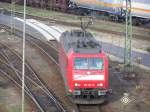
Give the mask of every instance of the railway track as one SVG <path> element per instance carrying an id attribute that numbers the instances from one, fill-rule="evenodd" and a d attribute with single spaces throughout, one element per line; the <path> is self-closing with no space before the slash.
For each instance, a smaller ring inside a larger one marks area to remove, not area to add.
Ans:
<path id="1" fill-rule="evenodd" d="M 41 81 L 37 76 L 37 75 L 30 65 L 26 62 L 25 67 L 25 72 L 26 70 L 25 77 L 25 87 L 26 93 L 33 97 L 30 98 L 35 102 L 35 103 L 38 107 L 41 112 L 54 111 L 63 112 L 61 111 L 66 111 L 65 109 L 59 101 L 55 97 L 51 92 Z M 19 55 L 14 51 L 7 46 L 1 43 L 0 42 L 1 51 L 0 55 L 1 59 L 0 62 L 2 63 L 0 67 L 1 72 L 2 72 L 7 76 L 13 76 L 9 74 L 13 73 L 12 72 L 11 70 L 12 70 L 17 74 L 14 76 L 10 78 L 13 79 L 13 82 L 16 81 L 15 84 L 18 84 L 16 85 L 21 86 L 21 71 L 22 57 Z M 9 67 L 10 70 L 8 70 Z M 8 73 L 9 75 L 7 75 Z"/>
<path id="2" fill-rule="evenodd" d="M 46 61 L 50 67 L 54 66 L 52 71 L 56 71 L 53 73 L 54 72 L 50 72 L 49 77 L 50 80 L 55 81 L 56 78 L 57 77 L 51 77 L 51 75 L 53 75 L 57 76 L 58 75 L 57 72 L 58 71 L 59 74 L 58 54 L 57 56 L 58 52 L 58 48 L 57 44 L 58 45 L 56 41 L 49 41 L 49 42 L 37 39 L 31 36 L 26 34 L 26 40 L 27 44 L 35 49 L 41 54 L 43 59 L 46 60 Z M 76 106 L 75 105 L 71 103 L 72 104 L 68 103 L 68 101 L 66 99 L 67 96 L 63 95 L 62 92 L 63 94 L 62 90 L 66 88 L 61 87 L 63 86 L 63 85 L 62 81 L 60 81 L 56 80 L 58 85 L 56 86 L 58 87 L 54 87 L 53 82 L 52 82 L 51 84 L 49 80 L 49 82 L 45 82 L 41 76 L 40 74 L 38 78 L 46 85 L 47 85 L 50 90 L 52 90 L 52 94 L 53 92 L 59 100 L 60 99 L 61 103 L 63 101 L 65 108 L 66 106 L 65 110 L 66 111 L 72 111 L 72 108 L 70 108 L 71 105 L 71 107 L 76 108 Z M 15 30 L 15 34 L 16 36 L 21 38 L 22 40 L 22 32 L 17 30 Z M 11 32 L 10 28 L 4 25 L 5 26 L 1 26 L 8 32 L 11 33 L 10 30 Z M 35 66 L 35 72 L 37 68 Z M 58 68 L 58 69 L 55 68 L 55 66 Z M 55 79 L 51 79 L 51 78 L 55 78 Z M 68 106 L 69 106 L 70 107 L 66 107 Z M 52 84 L 52 86 L 50 85 Z M 67 105 L 65 105 L 66 103 Z M 33 65 L 34 67 L 34 64 Z M 39 72 L 38 73 L 39 75 Z M 60 85 L 62 86 L 59 86 Z"/>
<path id="3" fill-rule="evenodd" d="M 49 41 L 47 42 L 43 40 L 39 39 L 36 38 L 30 35 L 26 34 L 26 41 L 28 42 L 37 48 L 53 61 L 57 66 L 59 66 L 58 61 L 58 54 L 57 56 L 58 52 L 58 45 L 57 41 Z M 20 31 L 15 29 L 15 35 L 21 38 L 22 38 L 22 32 Z M 9 27 L 5 25 L 0 26 L 8 32 L 11 33 L 11 31 L 10 27 Z M 61 32 L 54 28 L 53 29 L 55 30 L 60 33 L 61 33 Z"/>
<path id="4" fill-rule="evenodd" d="M 99 105 L 78 105 L 78 112 L 102 112 Z"/>
<path id="5" fill-rule="evenodd" d="M 5 79 L 10 81 L 10 84 L 12 81 L 12 85 L 13 84 L 20 89 L 22 88 L 20 78 L 20 76 L 17 76 L 22 74 L 18 74 L 16 70 L 16 69 L 13 68 L 8 64 L 4 62 L 3 63 L 1 59 L 0 61 L 1 64 L 0 69 L 0 73 L 2 74 L 1 78 L 2 77 Z M 25 89 L 26 97 L 27 95 L 36 106 L 38 110 L 38 111 L 39 112 L 39 111 L 44 112 L 40 105 L 39 104 L 36 100 L 35 98 L 30 91 L 28 87 L 25 86 Z M 2 66 L 3 64 L 3 68 L 2 70 Z M 13 73 L 13 77 L 12 75 Z"/>
<path id="6" fill-rule="evenodd" d="M 60 20 L 53 19 L 45 17 L 41 17 L 32 15 L 30 14 L 26 14 L 28 19 L 29 18 L 30 18 L 43 21 L 49 21 L 53 23 L 61 24 L 62 25 L 69 26 L 80 27 L 80 22 L 75 22 L 77 23 L 72 22 L 68 22 Z M 108 33 L 108 34 L 112 34 L 122 36 L 126 34 L 124 32 L 116 31 L 115 31 L 111 29 L 100 28 L 94 27 L 89 27 L 89 29 L 94 31 Z M 122 27 L 120 27 L 121 24 L 108 21 L 100 20 L 95 20 L 96 24 L 103 24 L 105 22 L 109 22 L 108 25 L 112 26 L 114 29 L 114 27 L 120 29 L 122 29 Z M 133 37 L 137 39 L 139 39 L 150 40 L 149 36 L 141 35 L 142 34 L 133 33 Z M 141 27 L 142 28 L 144 29 L 138 29 L 137 32 L 139 31 L 142 32 L 146 32 L 148 31 L 149 33 L 149 28 L 148 26 L 146 27 L 147 26 L 143 27 L 145 26 Z M 21 12 L 15 11 L 14 14 L 15 12 L 15 16 L 22 17 L 23 17 L 23 13 Z M 10 14 L 10 11 L 6 11 L 7 14 Z"/>
<path id="7" fill-rule="evenodd" d="M 32 37 L 31 38 L 27 38 L 27 41 L 35 46 L 45 54 L 58 66 L 59 66 L 58 61 L 58 56 L 57 53 L 58 55 L 58 50 L 54 44 L 50 41 L 49 42 L 49 43 L 46 42 Z"/>

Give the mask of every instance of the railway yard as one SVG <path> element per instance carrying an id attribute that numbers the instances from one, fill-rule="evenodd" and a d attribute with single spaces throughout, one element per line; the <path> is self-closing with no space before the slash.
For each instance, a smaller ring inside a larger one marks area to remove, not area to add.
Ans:
<path id="1" fill-rule="evenodd" d="M 124 23 L 116 23 L 111 21 L 94 19 L 93 21 L 93 25 L 89 26 L 88 31 L 92 33 L 94 37 L 102 47 L 102 48 L 109 58 L 109 70 L 108 68 L 109 76 L 109 88 L 112 89 L 112 93 L 106 98 L 109 100 L 101 104 L 76 104 L 72 102 L 66 93 L 66 89 L 68 88 L 64 82 L 61 74 L 62 74 L 59 63 L 60 59 L 59 49 L 60 45 L 56 38 L 60 37 L 61 34 L 66 31 L 71 31 L 74 29 L 80 29 L 80 17 L 76 15 L 69 14 L 65 14 L 58 12 L 52 12 L 53 14 L 49 16 L 45 10 L 45 15 L 40 15 L 40 12 L 37 16 L 35 13 L 36 8 L 27 10 L 26 33 L 25 65 L 25 112 L 149 112 L 150 108 L 150 39 L 150 25 L 148 24 L 141 26 L 133 26 L 132 53 L 131 57 L 133 65 L 133 71 L 129 73 L 123 70 L 124 64 L 123 65 L 124 55 Z M 1 10 L 0 17 L 0 112 L 21 112 L 21 104 L 22 72 L 22 54 L 23 46 L 22 48 L 23 40 L 22 35 L 23 17 L 23 13 L 15 10 L 13 17 L 12 16 L 9 9 L 5 11 Z M 0 5 L 3 9 L 10 6 L 0 2 Z M 125 77 L 127 74 L 134 77 L 131 78 Z M 56 16 L 53 19 L 52 16 Z M 11 29 L 12 26 L 15 29 Z M 20 5 L 19 8 L 17 7 L 20 11 Z M 68 18 L 65 16 L 69 16 Z"/>

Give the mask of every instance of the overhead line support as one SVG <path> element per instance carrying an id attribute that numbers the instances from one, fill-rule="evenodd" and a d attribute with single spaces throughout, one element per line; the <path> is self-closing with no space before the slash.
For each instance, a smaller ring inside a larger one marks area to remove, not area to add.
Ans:
<path id="1" fill-rule="evenodd" d="M 125 70 L 130 71 L 131 71 L 132 67 L 131 62 L 131 55 L 132 49 L 131 51 L 131 46 L 132 42 L 131 44 L 132 40 L 132 22 L 131 7 L 131 0 L 126 0 L 126 27 L 125 42 L 124 57 L 124 64 Z"/>

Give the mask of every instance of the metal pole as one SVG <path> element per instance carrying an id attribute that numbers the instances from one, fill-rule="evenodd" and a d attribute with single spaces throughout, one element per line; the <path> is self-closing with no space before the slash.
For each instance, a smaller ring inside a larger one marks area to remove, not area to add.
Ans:
<path id="1" fill-rule="evenodd" d="M 11 36 L 13 33 L 13 0 L 11 0 Z"/>
<path id="2" fill-rule="evenodd" d="M 131 0 L 126 0 L 126 28 L 125 43 L 124 58 L 125 70 L 127 71 L 131 71 L 131 47 L 132 33 L 132 23 L 131 8 Z"/>
<path id="3" fill-rule="evenodd" d="M 11 0 L 11 36 L 14 32 L 15 34 L 15 19 L 14 21 L 15 13 L 15 8 L 16 0 Z"/>
<path id="4" fill-rule="evenodd" d="M 14 18 L 15 16 L 15 8 L 16 0 L 13 0 L 13 10 L 12 17 Z M 15 21 L 13 18 L 13 33 L 15 33 Z"/>
<path id="5" fill-rule="evenodd" d="M 22 112 L 24 112 L 24 108 L 25 98 L 24 94 L 25 94 L 24 88 L 25 90 L 25 79 L 24 81 L 25 77 L 25 39 L 26 25 L 26 0 L 24 0 L 24 18 L 23 31 L 23 54 L 22 63 L 23 61 L 22 66 Z"/>

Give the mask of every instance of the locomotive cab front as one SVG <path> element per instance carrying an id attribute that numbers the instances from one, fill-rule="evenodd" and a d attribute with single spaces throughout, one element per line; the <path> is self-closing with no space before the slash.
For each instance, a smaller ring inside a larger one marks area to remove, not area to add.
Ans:
<path id="1" fill-rule="evenodd" d="M 92 54 L 90 53 L 86 54 L 76 53 L 72 54 L 71 61 L 69 65 L 73 65 L 69 67 L 71 71 L 70 70 L 70 74 L 72 74 L 69 79 L 70 79 L 69 83 L 70 87 L 69 90 L 72 101 L 79 104 L 98 104 L 103 103 L 106 99 L 107 93 L 109 92 L 108 83 L 108 60 L 106 55 L 101 51 L 100 53 Z"/>
<path id="2" fill-rule="evenodd" d="M 80 89 L 87 88 L 85 89 L 96 88 L 100 88 L 102 89 L 107 87 L 108 86 L 107 81 L 105 81 L 107 78 L 106 74 L 105 76 L 104 64 L 104 60 L 103 58 L 91 56 L 92 57 L 75 57 L 74 61 L 73 72 L 72 74 L 74 86 L 73 85 L 74 91 L 74 95 L 76 92 L 77 94 L 76 89 Z M 79 92 L 79 96 L 81 93 L 82 92 Z M 103 93 L 99 93 L 99 95 L 101 94 Z"/>

